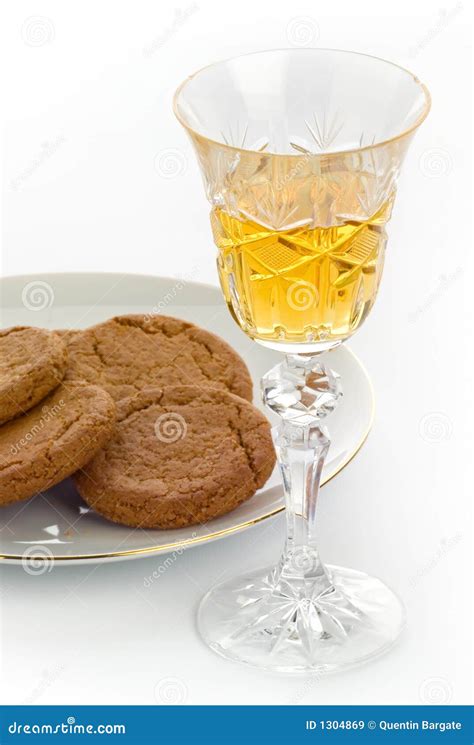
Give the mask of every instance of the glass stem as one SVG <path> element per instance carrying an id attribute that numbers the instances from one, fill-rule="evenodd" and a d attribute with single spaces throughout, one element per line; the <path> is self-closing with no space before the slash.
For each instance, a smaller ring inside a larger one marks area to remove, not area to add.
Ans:
<path id="1" fill-rule="evenodd" d="M 279 465 L 282 475 L 285 495 L 287 526 L 287 532 L 285 550 L 282 558 L 285 571 L 293 573 L 297 576 L 308 571 L 313 572 L 320 563 L 316 542 L 316 509 L 322 469 L 330 444 L 326 430 L 318 425 L 301 426 L 284 421 L 272 431 Z"/>
<path id="2" fill-rule="evenodd" d="M 286 504 L 287 528 L 286 546 L 276 571 L 288 578 L 305 580 L 325 577 L 325 570 L 320 560 L 316 542 L 316 510 L 322 470 L 330 445 L 330 439 L 326 428 L 322 426 L 321 419 L 334 409 L 341 394 L 338 375 L 329 370 L 316 356 L 288 355 L 284 362 L 274 368 L 263 378 L 263 396 L 265 404 L 280 416 L 281 420 L 272 432 L 279 465 L 282 474 Z"/>

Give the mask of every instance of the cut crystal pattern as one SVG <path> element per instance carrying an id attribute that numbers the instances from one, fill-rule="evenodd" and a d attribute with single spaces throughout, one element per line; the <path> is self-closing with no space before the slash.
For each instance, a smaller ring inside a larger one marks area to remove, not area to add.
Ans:
<path id="1" fill-rule="evenodd" d="M 387 651 L 397 639 L 405 620 L 403 607 L 396 596 L 379 580 L 363 573 L 330 566 L 320 576 L 305 580 L 285 579 L 274 570 L 262 570 L 217 586 L 210 591 L 201 604 L 198 621 L 202 636 L 217 653 L 234 660 L 278 672 L 324 673 L 350 668 Z"/>

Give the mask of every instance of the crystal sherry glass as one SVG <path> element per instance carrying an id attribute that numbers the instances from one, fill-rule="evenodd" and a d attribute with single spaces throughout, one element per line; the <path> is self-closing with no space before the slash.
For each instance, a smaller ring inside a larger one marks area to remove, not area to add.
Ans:
<path id="1" fill-rule="evenodd" d="M 251 54 L 211 65 L 187 79 L 176 92 L 174 106 L 177 117 L 187 131 L 195 148 L 211 207 L 211 223 L 218 250 L 218 269 L 223 292 L 233 318 L 253 340 L 286 355 L 262 380 L 263 402 L 281 418 L 273 436 L 284 487 L 287 519 L 286 545 L 277 566 L 226 581 L 211 589 L 201 603 L 198 620 L 200 632 L 211 648 L 225 657 L 267 669 L 290 672 L 331 671 L 350 667 L 382 653 L 394 643 L 404 624 L 404 608 L 397 597 L 382 581 L 358 571 L 322 564 L 315 542 L 315 515 L 321 471 L 331 441 L 322 421 L 333 411 L 342 393 L 338 375 L 329 368 L 324 354 L 350 337 L 366 318 L 373 305 L 381 278 L 386 242 L 385 226 L 391 213 L 400 168 L 411 139 L 431 108 L 428 91 L 411 73 L 387 61 L 357 53 L 320 49 L 292 49 Z"/>

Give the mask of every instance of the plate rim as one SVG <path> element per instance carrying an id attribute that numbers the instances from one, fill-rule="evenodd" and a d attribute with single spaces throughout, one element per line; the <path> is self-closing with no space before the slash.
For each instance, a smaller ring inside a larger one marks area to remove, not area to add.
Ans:
<path id="1" fill-rule="evenodd" d="M 149 556 L 164 552 L 167 553 L 180 548 L 186 548 L 221 538 L 248 528 L 277 515 L 286 509 L 283 505 L 250 520 L 201 536 L 156 546 L 112 552 L 93 554 L 57 555 L 50 557 L 42 557 L 42 561 L 47 564 L 93 561 L 122 558 L 132 556 Z M 172 281 L 179 281 L 180 277 L 174 277 L 139 273 L 123 272 L 84 272 L 45 272 L 0 276 L 0 284 L 18 281 L 35 279 L 45 281 L 47 277 L 63 278 L 82 277 L 116 277 Z M 359 443 L 338 466 L 321 481 L 321 487 L 328 483 L 344 469 L 357 455 L 365 443 L 371 431 L 375 418 L 375 394 L 373 384 L 366 368 L 360 359 L 348 345 L 344 343 L 344 348 L 354 359 L 365 377 L 370 393 L 371 406 L 370 415 L 367 427 Z M 25 558 L 20 554 L 6 554 L 0 553 L 0 561 L 16 564 L 22 564 Z M 197 285 L 208 290 L 220 290 L 217 286 L 207 283 L 184 280 L 189 285 Z"/>

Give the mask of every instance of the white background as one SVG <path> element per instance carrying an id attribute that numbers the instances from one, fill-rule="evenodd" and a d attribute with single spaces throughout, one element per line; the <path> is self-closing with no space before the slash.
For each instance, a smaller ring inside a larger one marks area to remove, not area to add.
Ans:
<path id="1" fill-rule="evenodd" d="M 2 274 L 87 270 L 133 272 L 178 276 L 191 271 L 195 280 L 216 283 L 214 256 L 203 190 L 190 146 L 171 112 L 172 91 L 189 73 L 214 60 L 260 49 L 303 45 L 351 49 L 384 57 L 411 69 L 428 85 L 433 97 L 432 113 L 417 135 L 406 160 L 392 221 L 384 280 L 376 309 L 351 344 L 368 368 L 376 390 L 378 412 L 373 432 L 359 456 L 323 491 L 326 506 L 320 518 L 321 549 L 325 559 L 380 575 L 405 598 L 410 622 L 403 640 L 388 656 L 353 672 L 317 679 L 276 676 L 235 666 L 212 655 L 197 638 L 193 617 L 198 599 L 225 567 L 230 574 L 276 559 L 282 542 L 283 520 L 279 518 L 239 535 L 186 552 L 148 590 L 143 584 L 162 558 L 88 567 L 66 567 L 34 578 L 14 567 L 2 567 L 2 647 L 5 670 L 4 703 L 165 703 L 173 698 L 185 703 L 466 703 L 471 700 L 469 597 L 472 587 L 467 461 L 473 458 L 465 419 L 473 387 L 466 380 L 472 360 L 472 330 L 462 298 L 470 248 L 470 11 L 455 0 L 385 3 L 370 1 L 321 3 L 311 2 L 193 0 L 122 2 L 34 0 L 10 3 L 9 16 L 2 21 L 6 71 Z M 165 170 L 180 165 L 174 178 Z M 175 160 L 162 159 L 170 149 Z"/>

